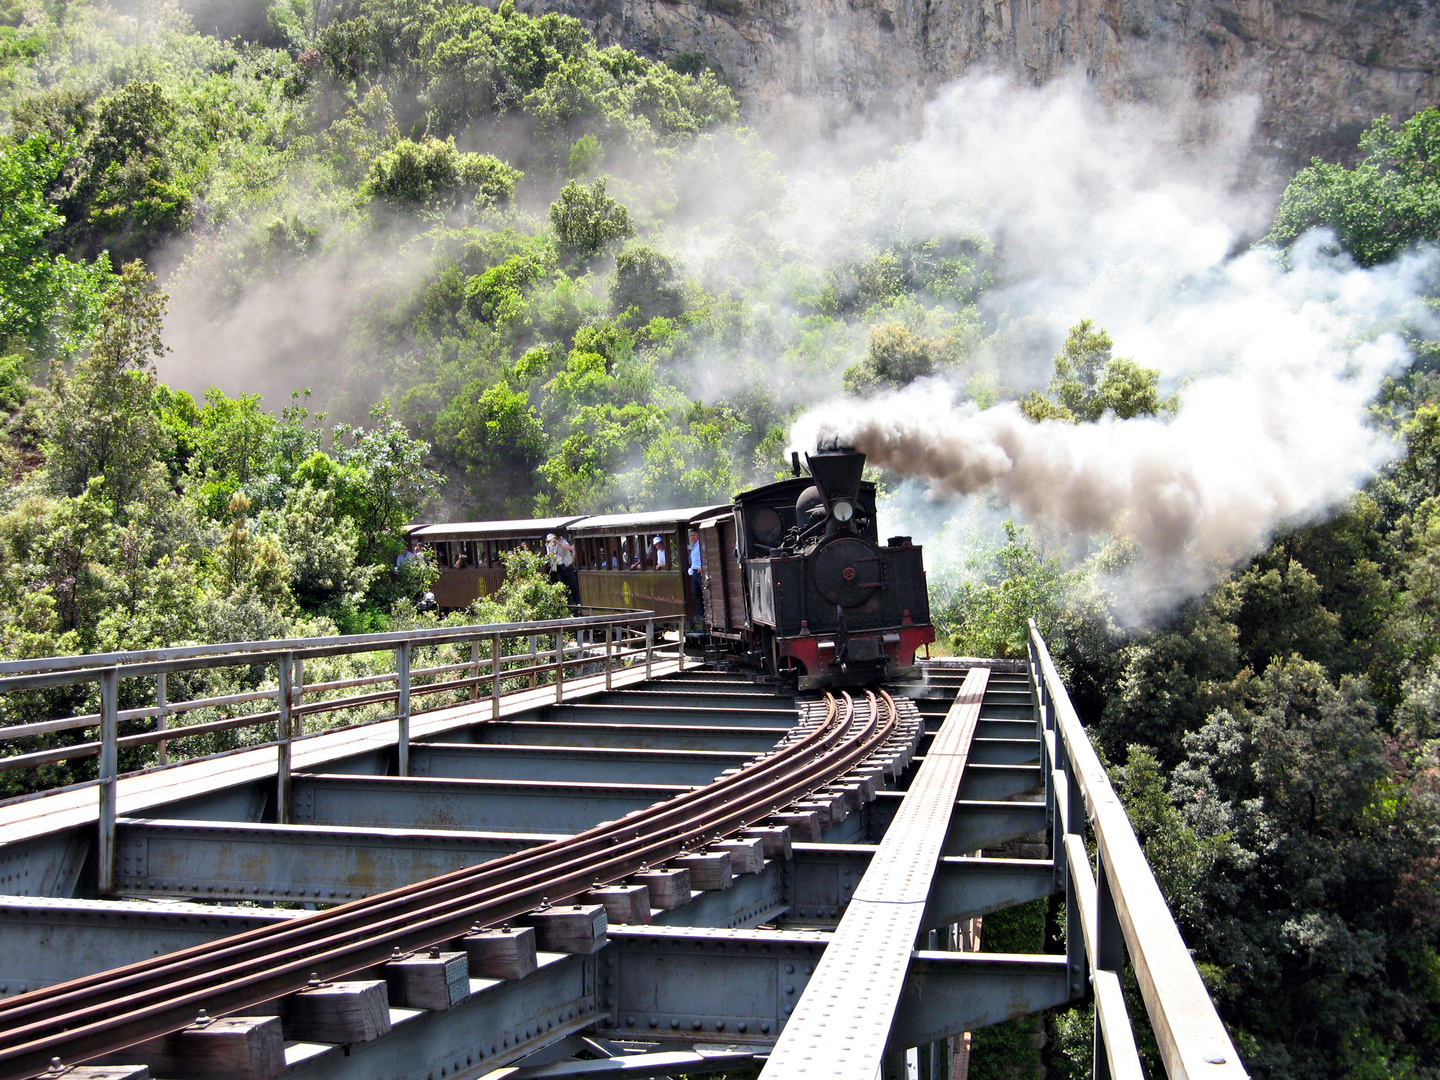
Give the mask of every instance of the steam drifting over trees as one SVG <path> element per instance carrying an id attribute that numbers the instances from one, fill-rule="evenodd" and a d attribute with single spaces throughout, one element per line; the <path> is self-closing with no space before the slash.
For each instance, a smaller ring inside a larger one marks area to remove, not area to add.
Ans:
<path id="1" fill-rule="evenodd" d="M 7 657 L 408 625 L 433 567 L 395 561 L 403 528 L 418 516 L 502 517 L 707 503 L 784 469 L 787 434 L 841 433 L 869 450 L 892 514 L 930 520 L 935 613 L 958 651 L 1015 653 L 1033 615 L 1056 644 L 1168 894 L 1256 1077 L 1432 1076 L 1439 1051 L 1440 587 L 1440 414 L 1433 321 L 1437 113 L 1370 128 L 1354 168 L 1319 162 L 1298 174 L 1275 213 L 1236 200 L 1228 145 L 1206 145 L 1202 161 L 1172 155 L 1168 115 L 1108 116 L 1068 85 L 1024 92 L 981 78 L 938 92 L 917 139 L 852 170 L 805 146 L 770 146 L 738 124 L 735 97 L 695 53 L 666 66 L 595 42 L 574 19 L 444 0 L 362 0 L 339 7 L 283 0 L 248 40 L 219 41 L 170 5 L 13 5 L 1 13 L 0 306 L 0 651 Z M 513 594 L 464 618 L 558 614 L 557 595 L 522 558 Z M 1063 1076 L 1089 1068 L 1064 1016 L 1049 1021 L 1048 1065 Z M 2 707 L 32 719 L 87 705 L 40 698 Z M 951 503 L 924 504 L 917 475 Z M 1272 230 L 1263 250 L 1237 242 Z"/>

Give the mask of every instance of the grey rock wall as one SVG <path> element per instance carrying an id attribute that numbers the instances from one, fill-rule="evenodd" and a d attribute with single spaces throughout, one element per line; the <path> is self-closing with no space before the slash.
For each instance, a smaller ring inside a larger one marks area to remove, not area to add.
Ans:
<path id="1" fill-rule="evenodd" d="M 1440 2 L 1431 0 L 925 0 L 520 0 L 527 11 L 556 10 L 578 17 L 606 44 L 618 43 L 660 60 L 697 52 L 719 68 L 740 94 L 747 116 L 760 126 L 826 127 L 860 114 L 914 117 L 920 104 L 944 82 L 977 70 L 998 72 L 1017 82 L 1041 84 L 1068 72 L 1081 73 L 1104 94 L 1119 99 L 1220 99 L 1252 93 L 1259 101 L 1256 150 L 1293 166 L 1313 154 L 1352 155 L 1356 134 L 1377 114 L 1405 117 L 1436 102 L 1436 71 L 1440 64 Z"/>

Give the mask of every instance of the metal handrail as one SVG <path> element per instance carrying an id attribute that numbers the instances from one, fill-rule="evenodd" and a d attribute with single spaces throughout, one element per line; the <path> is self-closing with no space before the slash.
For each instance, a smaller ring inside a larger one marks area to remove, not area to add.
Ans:
<path id="1" fill-rule="evenodd" d="M 385 633 L 233 643 L 0 662 L 0 694 L 97 681 L 100 692 L 100 713 L 0 727 L 0 740 L 99 726 L 98 739 L 69 746 L 0 757 L 0 771 L 92 756 L 99 756 L 99 893 L 113 891 L 119 750 L 135 746 L 158 743 L 158 767 L 166 767 L 166 744 L 179 738 L 237 728 L 274 724 L 276 737 L 252 749 L 277 749 L 277 819 L 289 820 L 292 742 L 305 737 L 300 725 L 305 715 L 393 703 L 395 711 L 348 727 L 395 723 L 399 775 L 409 772 L 409 726 L 412 697 L 467 691 L 475 704 L 488 687 L 492 719 L 500 715 L 500 700 L 508 694 L 533 690 L 543 674 L 553 678 L 556 703 L 563 701 L 566 672 L 600 663 L 602 630 L 605 686 L 610 689 L 616 664 L 644 662 L 647 678 L 663 645 L 657 645 L 656 628 L 672 621 L 649 610 L 530 622 L 430 628 Z M 257 690 L 178 702 L 167 701 L 166 676 L 180 671 L 272 664 L 276 667 L 275 685 Z M 393 653 L 395 670 L 306 686 L 301 676 L 305 659 L 376 651 Z M 165 726 L 170 714 L 269 699 L 275 707 L 261 712 L 176 727 Z M 469 661 L 416 668 L 410 664 L 413 648 L 469 643 Z M 155 678 L 155 706 L 120 711 L 118 690 L 121 679 Z M 379 685 L 393 682 L 386 689 L 304 703 L 304 695 Z M 155 719 L 152 731 L 119 736 L 121 719 Z M 501 643 L 525 639 L 524 651 L 506 653 Z M 540 650 L 538 639 L 552 634 L 555 648 Z M 684 669 L 683 637 L 675 648 L 677 663 Z M 413 684 L 414 678 L 441 678 L 438 682 Z M 489 644 L 490 656 L 481 657 L 481 644 Z M 197 755 L 192 762 L 219 755 Z"/>
<path id="2" fill-rule="evenodd" d="M 1143 1074 L 1119 980 L 1127 953 L 1130 958 L 1167 1075 L 1174 1080 L 1244 1080 L 1248 1075 L 1203 983 L 1122 806 L 1072 704 L 1034 619 L 1029 621 L 1029 665 L 1045 762 L 1046 794 L 1057 872 L 1064 875 L 1067 923 L 1067 956 L 1073 996 L 1081 996 L 1088 975 L 1095 999 L 1094 1077 L 1142 1078 Z M 1097 866 L 1092 867 L 1085 840 L 1087 822 L 1094 836 Z"/>

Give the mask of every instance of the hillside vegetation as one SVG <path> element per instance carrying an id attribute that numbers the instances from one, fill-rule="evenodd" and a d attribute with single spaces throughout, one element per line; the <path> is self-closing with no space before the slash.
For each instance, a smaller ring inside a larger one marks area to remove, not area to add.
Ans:
<path id="1" fill-rule="evenodd" d="M 902 204 L 879 165 L 850 178 L 877 218 L 826 258 L 775 224 L 790 198 L 786 182 L 702 57 L 669 67 L 596 43 L 575 20 L 439 0 L 277 0 L 247 39 L 205 35 L 174 5 L 8 1 L 0 13 L 0 437 L 0 654 L 10 657 L 410 626 L 426 566 L 393 570 L 404 525 L 418 516 L 505 517 L 711 502 L 775 474 L 794 412 L 823 392 L 863 395 L 946 374 L 983 404 L 1014 397 L 1030 420 L 1075 423 L 1174 412 L 1157 374 L 1115 354 L 1104 327 L 1082 320 L 1060 348 L 1048 389 L 1026 395 L 976 361 L 987 327 L 975 304 L 1001 269 L 1001 242 L 963 224 L 939 230 Z M 1387 384 L 1373 415 L 1404 447 L 1399 459 L 1327 523 L 1293 530 L 1155 630 L 1123 631 L 1108 616 L 1103 574 L 1125 556 L 1119 540 L 1073 566 L 1056 540 L 1014 525 L 955 576 L 931 581 L 936 619 L 957 652 L 1014 656 L 1032 614 L 1051 641 L 1247 1063 L 1256 1077 L 1440 1078 L 1440 410 L 1434 343 L 1415 340 L 1416 365 Z M 1293 178 L 1267 242 L 1283 248 L 1316 224 L 1364 266 L 1440 237 L 1440 112 L 1375 124 L 1353 170 L 1319 162 Z M 242 354 L 227 339 L 295 293 L 293 342 L 277 341 L 263 399 L 232 379 Z M 195 397 L 159 380 L 172 337 L 197 325 L 212 338 L 182 373 L 230 385 Z M 1048 1065 L 1060 1075 L 1088 1075 L 1082 1009 L 1049 1020 Z M 978 1033 L 975 1071 L 1013 1075 L 1027 1067 L 1014 1029 Z M 46 693 L 0 702 L 0 725 L 94 706 Z M 7 772 L 8 793 L 85 776 L 82 761 L 35 778 Z"/>

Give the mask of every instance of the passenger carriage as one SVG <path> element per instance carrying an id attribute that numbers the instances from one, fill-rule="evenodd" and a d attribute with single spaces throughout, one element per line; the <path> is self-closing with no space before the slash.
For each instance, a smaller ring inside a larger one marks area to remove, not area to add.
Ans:
<path id="1" fill-rule="evenodd" d="M 571 526 L 582 599 L 586 606 L 651 610 L 661 615 L 685 615 L 692 625 L 699 624 L 687 580 L 689 546 L 688 531 L 720 516 L 728 516 L 732 509 L 728 504 L 637 513 L 601 515 L 583 518 Z M 666 557 L 661 567 L 653 540 L 658 537 Z"/>
<path id="2" fill-rule="evenodd" d="M 538 519 L 434 524 L 412 528 L 406 536 L 409 543 L 421 542 L 432 549 L 440 575 L 433 589 L 437 606 L 445 610 L 465 608 L 476 599 L 494 592 L 503 584 L 506 572 L 500 555 L 521 545 L 544 557 L 546 534 L 562 532 L 582 518 L 573 516 Z"/>

